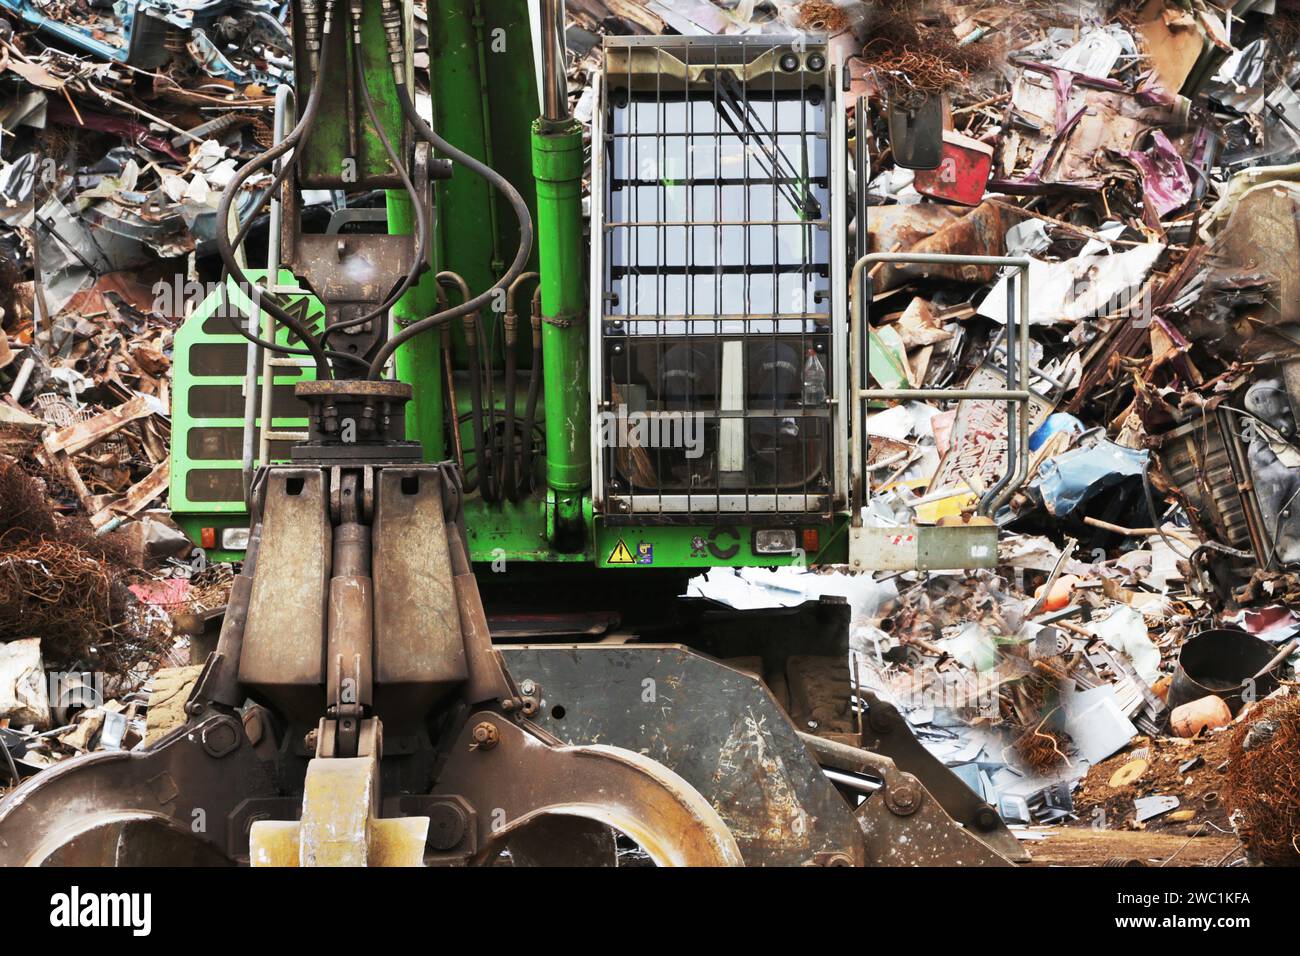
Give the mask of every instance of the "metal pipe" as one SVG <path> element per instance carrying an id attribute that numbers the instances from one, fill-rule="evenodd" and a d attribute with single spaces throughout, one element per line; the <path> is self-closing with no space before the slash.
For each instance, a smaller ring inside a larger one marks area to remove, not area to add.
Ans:
<path id="1" fill-rule="evenodd" d="M 1011 441 L 1012 431 L 1017 431 L 1022 406 L 1018 399 L 1007 399 L 1006 412 L 1008 422 L 1007 471 L 981 496 L 979 509 L 982 513 L 995 514 L 992 504 L 1000 499 L 1001 492 L 1010 485 L 1019 465 L 1019 447 Z M 1004 329 L 1007 344 L 1005 373 L 1006 391 L 1010 392 L 1016 387 L 1018 362 L 1027 360 L 1027 355 L 1017 354 L 1015 328 L 1013 324 L 1013 316 L 1021 320 L 1024 316 L 1015 316 L 1015 287 L 1020 278 L 1007 275 L 1006 310 L 1007 321 Z"/>
<path id="2" fill-rule="evenodd" d="M 541 44 L 542 54 L 543 120 L 550 123 L 563 124 L 570 119 L 568 103 L 565 0 L 541 0 Z"/>
<path id="3" fill-rule="evenodd" d="M 249 507 L 255 460 L 266 465 L 271 427 L 270 419 L 264 418 L 259 441 L 254 442 L 259 413 L 268 415 L 272 369 L 264 364 L 268 354 L 254 339 L 266 334 L 273 337 L 275 329 L 263 330 L 261 299 L 264 290 L 278 285 L 279 252 L 281 213 L 279 192 L 274 189 L 269 197 L 271 205 L 268 241 L 267 270 L 263 285 L 250 290 L 249 338 L 246 357 L 244 425 L 241 461 L 245 502 Z M 285 83 L 276 92 L 273 119 L 273 146 L 279 146 L 287 133 L 287 120 L 292 106 L 292 89 Z M 267 400 L 258 402 L 258 376 L 260 371 L 263 377 Z M 237 228 L 237 217 L 232 206 L 232 239 Z M 242 250 L 236 249 L 236 255 L 240 257 Z"/>
<path id="4" fill-rule="evenodd" d="M 823 766 L 822 772 L 829 780 L 853 790 L 867 794 L 878 792 L 884 785 L 878 781 L 869 780 Z"/>
<path id="5" fill-rule="evenodd" d="M 1032 395 L 1030 391 L 990 389 L 876 389 L 862 388 L 858 393 L 860 398 L 867 399 L 894 400 L 939 400 L 943 399 L 960 400 L 1002 400 L 1027 401 Z"/>
<path id="6" fill-rule="evenodd" d="M 31 357 L 26 357 L 20 366 L 8 394 L 16 401 L 20 399 L 36 367 L 36 360 Z"/>
<path id="7" fill-rule="evenodd" d="M 990 501 L 986 509 L 981 505 L 984 514 L 993 515 L 1007 502 L 1023 483 L 1028 474 L 1029 460 L 1029 399 L 1025 396 L 1020 407 L 1015 429 L 1018 440 L 1014 477 L 1008 481 L 999 494 Z M 1019 324 L 1019 372 L 1018 391 L 1027 394 L 1029 387 L 1029 278 L 1028 265 L 1025 265 L 1017 279 L 1019 305 L 1015 317 Z M 1008 312 L 1008 343 L 1010 343 L 1012 315 Z M 1012 439 L 1009 421 L 1008 449 Z"/>
<path id="8" fill-rule="evenodd" d="M 533 169 L 537 187 L 538 258 L 541 277 L 543 362 L 547 394 L 545 406 L 547 482 L 553 495 L 555 520 L 551 528 L 551 544 L 559 551 L 571 553 L 581 550 L 586 533 L 584 493 L 590 486 L 593 447 L 590 430 L 591 402 L 598 391 L 591 382 L 586 305 L 587 288 L 583 234 L 582 181 L 585 169 L 583 130 L 575 121 L 557 125 L 543 121 L 533 126 Z"/>

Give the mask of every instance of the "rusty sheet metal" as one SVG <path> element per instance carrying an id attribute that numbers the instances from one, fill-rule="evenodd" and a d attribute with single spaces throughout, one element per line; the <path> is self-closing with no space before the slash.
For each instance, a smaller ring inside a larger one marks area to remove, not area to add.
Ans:
<path id="1" fill-rule="evenodd" d="M 436 468 L 384 469 L 378 474 L 373 543 L 376 705 L 393 733 L 404 724 L 419 723 L 440 697 L 465 679 L 467 671 L 443 511 L 440 474 Z"/>
<path id="2" fill-rule="evenodd" d="M 176 730 L 154 748 L 143 751 L 100 751 L 69 759 L 32 778 L 7 795 L 0 808 L 0 865 L 210 866 L 246 861 L 250 820 L 262 817 L 293 818 L 298 800 L 283 798 L 281 787 L 293 789 L 295 776 L 301 786 L 301 772 L 292 762 L 274 774 L 237 719 L 215 714 Z M 200 813 L 204 826 L 193 827 Z"/>
<path id="3" fill-rule="evenodd" d="M 1005 207 L 985 201 L 961 218 L 948 224 L 904 251 L 911 253 L 1001 256 L 1005 254 L 1005 236 L 1008 229 L 1023 218 Z M 998 276 L 996 266 L 914 264 L 885 264 L 878 273 L 873 273 L 873 284 L 877 293 L 896 288 L 914 280 L 930 278 L 946 279 L 973 284 L 988 284 Z"/>
<path id="4" fill-rule="evenodd" d="M 978 399 L 962 401 L 958 404 L 949 447 L 927 489 L 927 495 L 968 490 L 967 478 L 976 489 L 990 489 L 1007 471 L 1008 459 L 1006 402 Z M 985 362 L 976 370 L 964 387 L 974 389 L 995 389 L 1005 387 L 1006 379 L 1005 372 Z M 1031 391 L 1029 429 L 1031 433 L 1044 421 L 1055 407 L 1047 397 Z"/>
<path id="5" fill-rule="evenodd" d="M 629 836 L 658 866 L 741 866 L 744 862 L 735 840 L 718 812 L 679 775 L 644 755 L 608 745 L 555 746 L 550 735 L 502 718 L 498 713 L 487 711 L 471 715 L 450 749 L 450 755 L 433 793 L 463 797 L 473 806 L 492 810 L 477 815 L 481 848 L 475 862 L 489 863 L 501 849 L 508 848 L 511 833 L 545 825 L 549 817 L 575 817 L 605 825 Z"/>
<path id="6" fill-rule="evenodd" d="M 867 241 L 866 252 L 888 252 L 911 249 L 919 242 L 961 218 L 971 210 L 963 208 L 933 203 L 912 203 L 868 207 L 866 216 L 867 230 Z"/>
<path id="7" fill-rule="evenodd" d="M 325 676 L 322 649 L 325 641 L 327 584 L 331 567 L 332 534 L 327 509 L 325 473 L 318 469 L 277 468 L 268 472 L 262 514 L 262 541 L 246 620 L 239 671 L 240 683 L 270 700 L 289 718 L 313 724 L 325 702 Z"/>
<path id="8" fill-rule="evenodd" d="M 1215 277 L 1246 273 L 1264 274 L 1280 283 L 1274 299 L 1277 307 L 1276 321 L 1280 323 L 1300 323 L 1300 271 L 1295 267 L 1300 258 L 1300 185 L 1279 182 L 1245 192 L 1225 225 L 1214 238 Z"/>
<path id="9" fill-rule="evenodd" d="M 848 804 L 828 782 L 767 689 L 756 677 L 676 645 L 501 646 L 509 672 L 519 681 L 533 680 L 543 698 L 536 722 L 567 743 L 611 744 L 644 754 L 678 773 L 716 809 L 733 833 L 747 865 L 798 865 L 836 860 L 861 863 L 861 837 Z"/>
<path id="10" fill-rule="evenodd" d="M 45 438 L 45 447 L 51 453 L 62 451 L 70 455 L 81 452 L 106 438 L 134 420 L 147 417 L 159 407 L 147 397 L 142 395 L 86 421 L 74 423 Z"/>

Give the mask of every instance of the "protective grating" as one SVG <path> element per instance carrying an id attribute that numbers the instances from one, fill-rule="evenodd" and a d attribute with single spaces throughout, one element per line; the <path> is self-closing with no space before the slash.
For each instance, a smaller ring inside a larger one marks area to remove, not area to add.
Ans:
<path id="1" fill-rule="evenodd" d="M 830 82 L 825 47 L 751 38 L 667 38 L 606 40 L 606 69 L 602 86 L 603 148 L 598 150 L 600 273 L 599 403 L 594 428 L 606 512 L 649 516 L 677 513 L 824 513 L 830 510 L 833 466 L 831 315 Z"/>

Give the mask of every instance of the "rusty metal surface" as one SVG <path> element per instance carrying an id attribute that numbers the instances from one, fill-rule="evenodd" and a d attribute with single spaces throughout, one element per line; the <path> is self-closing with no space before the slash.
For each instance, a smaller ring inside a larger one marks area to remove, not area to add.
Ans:
<path id="1" fill-rule="evenodd" d="M 276 468 L 267 475 L 262 518 L 262 539 L 243 637 L 239 675 L 242 685 L 273 703 L 281 712 L 309 721 L 320 711 L 326 697 L 322 650 L 326 625 L 326 583 L 330 574 L 332 534 L 328 517 L 325 475 L 318 469 Z"/>
<path id="2" fill-rule="evenodd" d="M 951 254 L 1000 256 L 1005 253 L 1005 233 L 1021 218 L 996 204 L 984 202 L 955 221 L 942 226 L 933 234 L 919 241 L 904 251 L 917 254 Z M 922 278 L 944 278 L 962 282 L 992 282 L 997 274 L 997 266 L 987 265 L 887 264 L 880 267 L 880 272 L 872 277 L 877 294 Z"/>
<path id="3" fill-rule="evenodd" d="M 940 805 L 943 811 L 997 853 L 1017 862 L 1028 862 L 1029 854 L 1008 829 L 994 807 L 983 800 L 916 739 L 899 710 L 864 690 L 862 694 L 868 708 L 861 735 L 861 747 L 891 760 L 902 771 L 915 776 Z"/>
<path id="4" fill-rule="evenodd" d="M 855 815 L 861 827 L 865 844 L 867 866 L 1008 866 L 1012 862 L 952 819 L 917 777 L 902 770 L 889 758 L 876 753 L 800 732 L 800 739 L 823 765 L 851 773 L 865 773 L 880 781 L 880 787 L 858 806 Z"/>
<path id="5" fill-rule="evenodd" d="M 511 834 L 542 823 L 551 815 L 576 817 L 602 824 L 627 835 L 659 866 L 738 866 L 744 863 L 736 842 L 718 813 L 681 777 L 646 756 L 610 746 L 560 746 L 528 724 L 516 724 L 489 710 L 471 716 L 453 745 L 435 793 L 455 793 L 477 807 L 492 808 L 477 820 L 482 847 L 475 862 L 488 863 L 508 844 Z M 485 723 L 497 729 L 497 740 L 490 747 L 475 739 L 474 729 Z"/>
<path id="6" fill-rule="evenodd" d="M 822 774 L 770 692 L 756 677 L 676 645 L 506 645 L 500 649 L 516 682 L 534 681 L 542 698 L 536 721 L 547 731 L 570 744 L 611 744 L 641 753 L 673 770 L 699 791 L 728 824 L 748 865 L 800 865 L 817 862 L 820 854 L 840 854 L 861 863 L 861 837 L 848 804 Z"/>
<path id="7" fill-rule="evenodd" d="M 247 860 L 247 824 L 254 815 L 291 815 L 294 807 L 280 798 L 282 785 L 291 784 L 292 767 L 278 767 L 251 743 L 237 719 L 212 714 L 172 733 L 155 748 L 145 751 L 97 752 L 68 760 L 23 783 L 0 803 L 0 862 L 6 865 L 98 865 L 110 860 L 115 865 L 210 865 Z"/>
<path id="8" fill-rule="evenodd" d="M 373 562 L 375 642 L 376 707 L 391 728 L 421 720 L 443 696 L 467 677 L 467 669 L 443 511 L 440 474 L 437 468 L 389 469 L 381 471 L 377 484 L 373 541 Z"/>
<path id="9" fill-rule="evenodd" d="M 309 380 L 296 383 L 294 387 L 295 393 L 298 397 L 323 396 L 343 398 L 376 398 L 405 401 L 413 397 L 413 387 L 408 383 L 389 380 L 332 380 Z"/>

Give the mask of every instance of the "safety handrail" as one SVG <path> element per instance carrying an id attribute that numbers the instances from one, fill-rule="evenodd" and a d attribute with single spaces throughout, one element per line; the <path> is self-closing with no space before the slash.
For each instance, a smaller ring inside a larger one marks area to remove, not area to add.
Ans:
<path id="1" fill-rule="evenodd" d="M 272 426 L 271 417 L 274 368 L 261 347 L 250 340 L 247 344 L 245 379 L 245 401 L 241 456 L 241 472 L 246 506 L 250 508 L 254 463 L 267 464 Z M 280 255 L 280 196 L 272 193 L 268 242 L 266 287 L 274 286 L 278 282 Z M 292 87 L 282 83 L 276 90 L 273 118 L 273 146 L 278 146 L 287 134 L 293 112 L 294 96 Z M 261 290 L 251 289 L 248 328 L 250 334 L 274 337 L 274 322 L 264 323 L 260 303 Z M 260 412 L 262 424 L 260 433 L 256 430 Z M 262 386 L 259 393 L 259 369 L 261 374 Z"/>
<path id="2" fill-rule="evenodd" d="M 1026 479 L 1028 468 L 1029 337 L 1029 258 L 900 252 L 896 253 L 868 253 L 855 261 L 850 282 L 850 366 L 852 403 L 851 416 L 856 456 L 859 460 L 853 483 L 853 526 L 861 526 L 861 509 L 865 502 L 867 446 L 864 424 L 864 404 L 871 399 L 888 400 L 930 399 L 959 400 L 1006 400 L 1008 471 L 981 496 L 977 513 L 992 516 Z M 927 265 L 970 265 L 1016 269 L 1018 274 L 1007 282 L 1006 340 L 1007 344 L 1006 389 L 873 389 L 867 387 L 863 372 L 869 373 L 870 353 L 864 337 L 869 333 L 864 314 L 863 271 L 877 263 L 909 263 Z M 867 369 L 862 366 L 862 354 L 867 354 Z"/>

